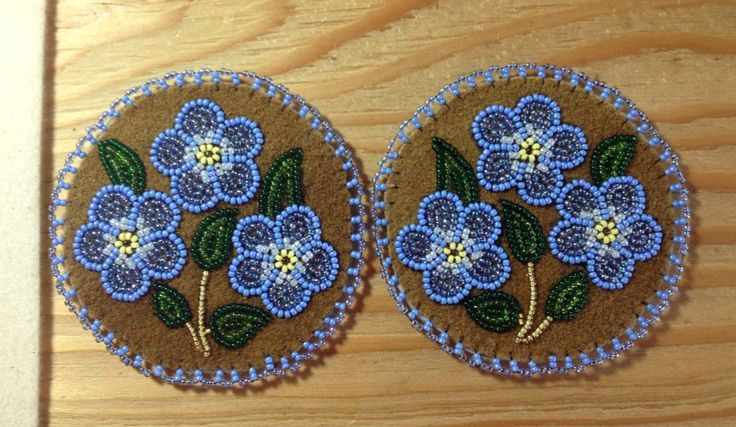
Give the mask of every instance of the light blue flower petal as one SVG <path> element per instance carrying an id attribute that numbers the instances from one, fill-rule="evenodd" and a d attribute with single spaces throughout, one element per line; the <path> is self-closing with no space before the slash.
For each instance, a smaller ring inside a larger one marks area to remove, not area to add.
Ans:
<path id="1" fill-rule="evenodd" d="M 473 287 L 480 289 L 493 290 L 498 288 L 509 279 L 511 272 L 511 267 L 509 259 L 505 252 L 501 247 L 488 244 L 483 245 L 474 245 L 470 250 L 466 262 L 460 264 L 464 277 L 465 283 L 470 282 Z"/>
<path id="2" fill-rule="evenodd" d="M 561 173 L 558 169 L 549 169 L 545 171 L 537 167 L 528 167 L 518 185 L 519 195 L 526 203 L 537 206 L 544 206 L 553 203 L 557 198 L 563 183 L 563 177 Z"/>
<path id="3" fill-rule="evenodd" d="M 100 272 L 107 261 L 116 257 L 118 252 L 114 245 L 119 230 L 106 223 L 100 222 L 83 224 L 76 232 L 73 244 L 73 248 L 75 259 L 87 269 Z"/>
<path id="4" fill-rule="evenodd" d="M 218 201 L 218 196 L 213 181 L 206 168 L 198 166 L 180 175 L 171 178 L 171 192 L 174 199 L 184 210 L 194 213 L 199 213 L 207 210 L 215 206 Z"/>
<path id="5" fill-rule="evenodd" d="M 595 255 L 600 248 L 600 244 L 595 237 L 596 231 L 594 228 L 595 222 L 589 219 L 579 218 L 570 218 L 557 223 L 550 232 L 548 237 L 548 241 L 551 253 L 564 262 L 571 264 L 578 264 L 583 263 Z"/>
<path id="6" fill-rule="evenodd" d="M 466 244 L 473 245 L 489 243 L 488 244 L 494 243 L 501 233 L 501 217 L 492 205 L 485 203 L 472 203 L 464 209 L 462 222 L 460 226 L 462 235 L 460 240 Z"/>
<path id="7" fill-rule="evenodd" d="M 484 149 L 502 143 L 509 144 L 515 133 L 520 132 L 525 137 L 525 131 L 521 129 L 519 119 L 511 108 L 500 105 L 490 105 L 476 115 L 471 126 L 471 130 L 474 138 L 479 146 Z"/>
<path id="8" fill-rule="evenodd" d="M 249 251 L 254 251 L 262 253 L 266 253 L 269 251 L 268 246 L 276 243 L 274 231 L 275 225 L 273 221 L 265 216 L 261 215 L 252 215 L 240 219 L 233 234 L 232 240 L 237 253 L 240 254 Z"/>
<path id="9" fill-rule="evenodd" d="M 266 307 L 273 315 L 283 318 L 288 318 L 299 314 L 308 304 L 311 297 L 311 291 L 302 287 L 291 274 L 285 273 L 281 273 L 276 278 L 273 283 L 261 296 L 263 302 Z"/>
<path id="10" fill-rule="evenodd" d="M 524 164 L 515 159 L 511 159 L 510 153 L 519 147 L 515 145 L 494 145 L 484 150 L 476 163 L 476 176 L 481 186 L 490 191 L 498 192 L 505 191 L 516 185 L 523 175 L 525 168 Z"/>
<path id="11" fill-rule="evenodd" d="M 225 115 L 219 105 L 212 101 L 200 98 L 186 103 L 177 115 L 175 119 L 175 129 L 180 130 L 191 137 L 198 136 L 204 138 L 208 136 L 213 137 L 225 120 Z"/>
<path id="12" fill-rule="evenodd" d="M 637 214 L 627 218 L 624 222 L 619 225 L 620 234 L 614 243 L 621 245 L 620 249 L 637 261 L 644 261 L 649 259 L 656 255 L 660 250 L 663 236 L 661 227 L 653 217 L 645 214 Z"/>
<path id="13" fill-rule="evenodd" d="M 454 237 L 458 235 L 460 224 L 461 215 L 464 209 L 461 199 L 455 194 L 445 191 L 438 191 L 427 196 L 421 201 L 417 217 L 419 225 L 425 226 L 438 236 L 443 238 L 447 241 L 451 241 Z"/>
<path id="14" fill-rule="evenodd" d="M 245 159 L 241 164 L 240 162 L 234 163 L 224 162 L 209 170 L 210 175 L 215 183 L 215 188 L 219 198 L 228 203 L 234 205 L 241 205 L 246 203 L 254 198 L 260 182 L 260 177 L 258 168 L 255 162 L 249 159 Z"/>
<path id="15" fill-rule="evenodd" d="M 550 127 L 560 125 L 561 117 L 560 109 L 557 103 L 550 98 L 540 94 L 533 94 L 524 97 L 519 100 L 514 111 L 521 121 L 520 125 L 525 128 L 527 132 L 538 138 L 547 131 Z"/>
<path id="16" fill-rule="evenodd" d="M 646 202 L 646 196 L 643 186 L 634 178 L 630 176 L 619 176 L 607 179 L 601 186 L 601 192 L 605 200 L 610 215 L 615 218 L 620 216 L 627 217 L 633 215 L 644 213 Z"/>
<path id="17" fill-rule="evenodd" d="M 456 304 L 468 295 L 472 287 L 471 283 L 464 278 L 458 264 L 443 262 L 433 269 L 429 270 L 423 272 L 423 287 L 428 297 L 434 301 L 441 304 Z"/>
<path id="18" fill-rule="evenodd" d="M 623 288 L 630 280 L 633 273 L 635 262 L 633 258 L 628 257 L 621 253 L 616 254 L 615 251 L 609 249 L 601 251 L 587 261 L 587 268 L 590 278 L 595 285 L 604 289 L 614 290 Z"/>
<path id="19" fill-rule="evenodd" d="M 580 217 L 589 219 L 603 217 L 608 218 L 605 200 L 599 189 L 594 185 L 584 180 L 576 179 L 564 186 L 561 190 L 558 197 L 556 206 L 558 211 L 563 218 L 567 218 Z"/>
<path id="20" fill-rule="evenodd" d="M 272 256 L 265 254 L 249 251 L 235 258 L 229 267 L 228 274 L 232 288 L 246 297 L 259 295 L 266 291 L 278 275 L 274 265 L 274 260 Z"/>
<path id="21" fill-rule="evenodd" d="M 260 151 L 264 142 L 264 137 L 257 123 L 245 117 L 235 117 L 225 121 L 221 127 L 215 139 L 224 149 L 232 149 L 231 155 L 240 158 L 254 158 Z"/>
<path id="22" fill-rule="evenodd" d="M 401 229 L 395 241 L 395 247 L 399 260 L 410 268 L 423 271 L 433 269 L 447 257 L 443 252 L 446 242 L 441 238 L 434 234 L 427 226 L 414 224 L 410 224 Z"/>
<path id="23" fill-rule="evenodd" d="M 102 271 L 101 276 L 102 285 L 105 291 L 114 299 L 127 302 L 131 302 L 137 300 L 148 292 L 150 281 L 136 265 L 131 258 L 121 255 L 111 261 L 108 261 Z"/>
<path id="24" fill-rule="evenodd" d="M 168 195 L 158 191 L 150 190 L 143 193 L 138 199 L 133 209 L 131 218 L 134 224 L 138 235 L 142 237 L 153 231 L 163 231 L 174 232 L 181 220 L 181 214 L 179 209 L 174 200 Z"/>
<path id="25" fill-rule="evenodd" d="M 186 246 L 181 238 L 173 233 L 164 232 L 158 231 L 139 239 L 140 247 L 133 253 L 132 257 L 138 267 L 146 277 L 158 280 L 170 280 L 178 275 L 184 266 L 187 254 Z"/>
<path id="26" fill-rule="evenodd" d="M 181 131 L 173 129 L 167 129 L 156 137 L 153 142 L 150 152 L 150 159 L 155 169 L 164 175 L 169 177 L 178 175 L 195 166 L 197 162 L 193 157 L 187 160 L 188 151 L 195 149 L 197 145 L 192 138 Z"/>
<path id="27" fill-rule="evenodd" d="M 540 144 L 543 147 L 540 162 L 551 168 L 566 170 L 571 169 L 579 165 L 584 161 L 588 147 L 585 135 L 580 128 L 566 124 L 554 126 L 549 129 L 540 140 Z"/>
<path id="28" fill-rule="evenodd" d="M 319 218 L 309 207 L 305 206 L 292 205 L 288 207 L 277 216 L 275 223 L 275 239 L 279 242 L 288 240 L 289 244 L 298 243 L 302 245 L 312 241 L 319 241 L 321 238 L 321 231 Z"/>
<path id="29" fill-rule="evenodd" d="M 331 245 L 325 242 L 313 242 L 303 246 L 296 253 L 298 261 L 295 269 L 292 273 L 297 281 L 304 287 L 314 292 L 318 292 L 326 289 L 332 285 L 337 276 L 339 269 L 338 258 L 337 253 Z"/>
<path id="30" fill-rule="evenodd" d="M 137 198 L 134 192 L 126 186 L 117 184 L 103 186 L 95 195 L 90 204 L 88 212 L 88 217 L 90 222 L 104 222 L 112 225 L 117 228 L 131 230 L 132 224 L 130 220 L 133 208 Z"/>

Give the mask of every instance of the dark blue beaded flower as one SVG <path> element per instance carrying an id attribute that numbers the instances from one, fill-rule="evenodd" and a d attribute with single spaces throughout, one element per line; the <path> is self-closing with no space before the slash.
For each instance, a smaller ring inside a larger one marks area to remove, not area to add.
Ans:
<path id="1" fill-rule="evenodd" d="M 431 299 L 441 304 L 456 304 L 469 294 L 472 288 L 492 290 L 500 287 L 510 276 L 511 266 L 505 250 L 494 244 L 501 232 L 501 220 L 496 210 L 489 204 L 477 202 L 465 207 L 457 195 L 442 190 L 429 195 L 422 200 L 417 217 L 418 223 L 405 226 L 401 229 L 396 239 L 395 246 L 399 260 L 410 268 L 423 272 L 423 286 L 426 293 Z"/>
<path id="2" fill-rule="evenodd" d="M 178 275 L 184 266 L 187 252 L 184 242 L 175 232 L 181 219 L 179 208 L 169 195 L 156 191 L 147 191 L 138 197 L 129 187 L 121 185 L 109 185 L 101 188 L 93 198 L 88 211 L 89 222 L 81 226 L 76 233 L 73 246 L 75 258 L 87 269 L 100 272 L 104 289 L 115 299 L 123 301 L 135 301 L 147 293 L 151 280 L 169 280 Z"/>
<path id="3" fill-rule="evenodd" d="M 248 216 L 240 220 L 233 235 L 233 242 L 236 249 L 236 255 L 231 264 L 228 273 L 232 287 L 246 297 L 259 295 L 267 309 L 275 316 L 287 318 L 298 314 L 306 307 L 311 298 L 312 293 L 320 292 L 330 287 L 336 278 L 339 268 L 337 252 L 330 244 L 321 240 L 321 230 L 319 217 L 307 206 L 292 205 L 279 214 L 274 221 L 263 215 Z"/>
<path id="4" fill-rule="evenodd" d="M 630 176 L 611 177 L 598 187 L 584 180 L 574 180 L 563 188 L 557 201 L 557 209 L 563 218 L 551 231 L 548 237 L 551 252 L 564 262 L 572 264 L 586 264 L 589 275 L 594 284 L 604 289 L 621 289 L 631 280 L 635 262 L 648 260 L 659 252 L 662 240 L 662 229 L 655 219 L 644 213 L 646 205 L 646 197 L 642 185 L 634 178 Z"/>
<path id="5" fill-rule="evenodd" d="M 483 151 L 477 163 L 476 170 L 480 185 L 490 191 L 501 192 L 517 186 L 521 199 L 532 205 L 549 205 L 556 199 L 563 184 L 562 170 L 574 168 L 583 162 L 588 148 L 585 135 L 580 128 L 567 124 L 562 124 L 559 105 L 550 98 L 539 94 L 533 94 L 520 99 L 514 109 L 501 105 L 490 105 L 477 114 L 472 124 L 472 133 L 477 143 Z"/>
<path id="6" fill-rule="evenodd" d="M 175 201 L 185 210 L 196 213 L 212 208 L 221 200 L 234 205 L 244 204 L 254 197 L 260 182 L 259 170 L 253 159 L 260 152 L 263 142 L 263 134 L 255 122 L 245 117 L 237 117 L 226 119 L 224 112 L 215 102 L 204 99 L 197 99 L 186 103 L 175 118 L 174 127 L 166 130 L 158 135 L 153 142 L 150 154 L 151 162 L 158 171 L 171 178 L 171 193 Z"/>

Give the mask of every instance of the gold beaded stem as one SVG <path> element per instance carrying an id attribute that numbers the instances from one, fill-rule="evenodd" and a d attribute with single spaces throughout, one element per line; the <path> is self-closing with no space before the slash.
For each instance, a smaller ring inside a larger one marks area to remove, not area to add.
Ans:
<path id="1" fill-rule="evenodd" d="M 191 322 L 186 322 L 185 326 L 186 325 L 190 332 L 194 343 L 194 345 L 197 351 L 202 351 L 202 349 L 199 340 L 198 335 Z"/>
<path id="2" fill-rule="evenodd" d="M 198 317 L 198 328 L 199 334 L 205 358 L 210 356 L 210 348 L 205 336 L 211 332 L 209 329 L 205 329 L 204 319 L 205 311 L 205 294 L 206 288 L 209 278 L 209 271 L 203 270 L 202 277 L 199 288 Z"/>
<path id="3" fill-rule="evenodd" d="M 531 343 L 535 339 L 539 337 L 542 333 L 552 322 L 554 318 L 547 316 L 533 332 L 529 335 L 519 340 L 517 337 L 517 343 L 525 343 L 523 344 Z"/>
<path id="4" fill-rule="evenodd" d="M 516 338 L 516 343 L 522 343 L 532 324 L 536 310 L 537 284 L 535 278 L 535 274 L 534 263 L 530 262 L 527 265 L 527 274 L 530 285 L 530 295 L 529 310 L 522 327 L 519 331 Z"/>

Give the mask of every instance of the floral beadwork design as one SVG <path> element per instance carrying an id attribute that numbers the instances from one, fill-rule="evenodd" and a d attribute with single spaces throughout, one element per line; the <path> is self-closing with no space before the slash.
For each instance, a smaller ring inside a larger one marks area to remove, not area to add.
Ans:
<path id="1" fill-rule="evenodd" d="M 446 191 L 438 191 L 427 196 L 421 201 L 417 218 L 418 222 L 403 227 L 396 238 L 395 247 L 399 260 L 412 269 L 422 271 L 424 290 L 431 299 L 441 304 L 456 304 L 468 295 L 472 288 L 491 290 L 499 288 L 510 276 L 511 267 L 508 257 L 504 250 L 495 244 L 501 232 L 501 219 L 496 210 L 489 204 L 478 202 L 470 203 L 466 207 L 458 196 Z"/>
<path id="2" fill-rule="evenodd" d="M 555 206 L 564 218 L 546 235 L 537 217 L 523 206 L 506 199 L 500 199 L 501 215 L 491 205 L 480 202 L 479 182 L 474 179 L 472 168 L 456 148 L 439 137 L 432 137 L 432 148 L 435 153 L 437 190 L 421 201 L 415 224 L 406 225 L 400 229 L 394 241 L 397 258 L 409 268 L 422 272 L 422 287 L 431 300 L 441 304 L 463 303 L 468 314 L 479 327 L 497 333 L 508 332 L 519 326 L 515 340 L 516 344 L 527 344 L 537 340 L 552 323 L 573 320 L 588 305 L 589 281 L 605 289 L 621 289 L 632 277 L 634 263 L 653 257 L 659 250 L 662 239 L 661 228 L 653 218 L 645 214 L 645 194 L 642 186 L 634 177 L 624 175 L 636 148 L 636 136 L 614 135 L 597 146 L 592 155 L 591 175 L 601 180 L 600 188 L 586 181 L 576 180 L 563 187 L 561 182 L 555 185 Z M 576 270 L 557 280 L 546 298 L 543 320 L 534 328 L 538 297 L 537 268 L 548 246 L 552 255 L 570 264 L 586 264 L 587 269 Z M 529 303 L 526 314 L 514 296 L 497 290 L 510 277 L 511 264 L 504 248 L 496 244 L 502 230 L 510 252 L 518 262 L 525 265 L 529 288 Z M 532 95 L 521 100 L 516 112 L 489 107 L 490 113 L 504 111 L 521 121 L 524 116 L 542 118 L 545 105 L 553 112 L 558 108 L 549 98 Z M 531 162 L 546 155 L 551 161 L 534 166 L 546 168 L 559 158 L 543 153 L 541 143 L 526 139 L 519 144 L 518 159 Z M 559 124 L 559 111 L 556 118 L 544 133 L 528 125 L 522 129 L 532 135 L 548 135 L 544 147 L 555 147 L 559 129 L 571 130 Z M 579 157 L 588 149 L 581 135 L 577 147 L 584 147 Z M 485 291 L 467 299 L 474 287 Z M 524 193 L 523 182 L 519 182 L 519 192 Z M 580 164 L 582 158 L 573 161 Z"/>
<path id="3" fill-rule="evenodd" d="M 563 184 L 562 170 L 574 168 L 583 162 L 588 148 L 586 137 L 580 128 L 561 122 L 560 108 L 554 100 L 540 94 L 534 94 L 521 98 L 514 109 L 501 105 L 490 105 L 476 115 L 471 126 L 473 136 L 482 151 L 476 166 L 477 178 L 481 186 L 490 191 L 501 192 L 517 186 L 520 197 L 527 203 L 539 206 L 552 204 L 556 199 Z"/>
<path id="4" fill-rule="evenodd" d="M 149 190 L 137 196 L 128 186 L 113 184 L 101 188 L 91 201 L 88 212 L 88 222 L 77 230 L 73 244 L 75 259 L 87 269 L 100 272 L 102 285 L 107 293 L 115 299 L 130 302 L 138 299 L 147 293 L 152 280 L 170 280 L 180 273 L 185 263 L 187 252 L 184 242 L 175 232 L 181 219 L 179 208 L 170 196 L 157 191 Z"/>
<path id="5" fill-rule="evenodd" d="M 554 226 L 549 235 L 548 240 L 552 253 L 562 261 L 572 264 L 585 264 L 590 278 L 595 285 L 605 289 L 621 289 L 631 280 L 636 262 L 650 259 L 659 252 L 663 236 L 661 227 L 655 219 L 644 213 L 646 206 L 645 191 L 639 181 L 630 176 L 618 176 L 609 178 L 598 187 L 584 180 L 574 180 L 562 189 L 557 204 L 557 209 L 563 219 Z"/>
<path id="6" fill-rule="evenodd" d="M 277 317 L 287 318 L 299 314 L 307 305 L 313 293 L 322 291 L 330 287 L 336 278 L 339 268 L 337 252 L 330 244 L 321 240 L 321 229 L 319 217 L 308 207 L 300 205 L 291 205 L 284 210 L 273 220 L 263 215 L 255 215 L 241 218 L 231 239 L 237 251 L 228 271 L 231 286 L 245 297 L 260 296 L 267 310 Z"/>
<path id="7" fill-rule="evenodd" d="M 219 105 L 208 99 L 196 99 L 186 103 L 176 117 L 173 128 L 167 129 L 158 135 L 153 142 L 150 152 L 150 158 L 153 165 L 159 172 L 171 178 L 171 193 L 175 201 L 186 211 L 196 213 L 212 209 L 220 200 L 235 205 L 241 205 L 253 199 L 260 183 L 259 169 L 253 159 L 258 155 L 263 145 L 264 137 L 257 123 L 245 117 L 227 118 Z"/>

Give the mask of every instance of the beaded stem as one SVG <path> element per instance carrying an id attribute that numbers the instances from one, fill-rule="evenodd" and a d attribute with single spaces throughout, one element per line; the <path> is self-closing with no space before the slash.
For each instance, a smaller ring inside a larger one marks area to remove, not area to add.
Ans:
<path id="1" fill-rule="evenodd" d="M 186 322 L 186 326 L 189 330 L 193 340 L 196 350 L 201 351 L 202 351 L 202 347 L 201 347 L 197 332 L 196 331 L 191 323 L 192 322 Z"/>
<path id="2" fill-rule="evenodd" d="M 210 348 L 205 336 L 211 332 L 209 329 L 205 329 L 204 321 L 205 309 L 205 294 L 206 288 L 209 278 L 209 271 L 203 270 L 202 277 L 199 288 L 198 317 L 198 326 L 199 336 L 201 340 L 204 354 L 205 357 L 209 357 L 210 353 Z"/>
<path id="3" fill-rule="evenodd" d="M 534 263 L 529 262 L 527 265 L 527 274 L 530 286 L 530 294 L 529 309 L 522 327 L 517 334 L 516 343 L 521 343 L 524 338 L 531 327 L 536 309 L 537 285 L 535 277 L 535 270 Z"/>
<path id="4" fill-rule="evenodd" d="M 539 337 L 543 332 L 552 322 L 554 318 L 547 316 L 538 326 L 532 333 L 521 339 L 517 340 L 518 343 L 522 343 L 526 344 L 530 343 L 535 339 Z"/>

